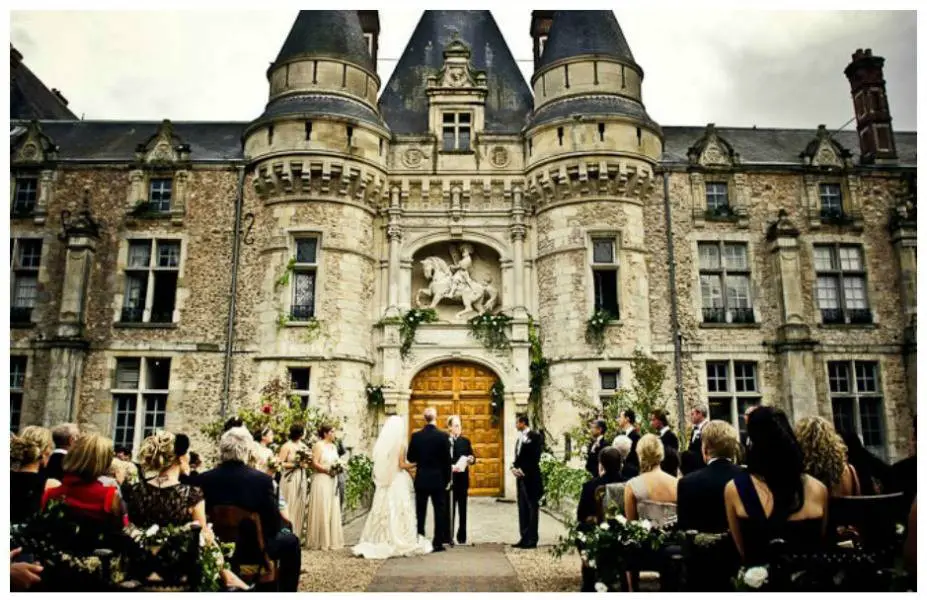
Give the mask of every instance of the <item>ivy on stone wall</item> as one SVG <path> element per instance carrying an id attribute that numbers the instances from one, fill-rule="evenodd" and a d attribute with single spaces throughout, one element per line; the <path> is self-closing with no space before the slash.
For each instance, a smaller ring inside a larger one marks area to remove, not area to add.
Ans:
<path id="1" fill-rule="evenodd" d="M 586 342 L 596 348 L 597 352 L 603 352 L 605 345 L 605 334 L 607 329 L 608 323 L 615 318 L 610 312 L 602 310 L 597 310 L 587 321 L 586 325 L 585 336 Z"/>
<path id="2" fill-rule="evenodd" d="M 501 380 L 497 380 L 490 389 L 490 393 L 492 417 L 492 424 L 497 425 L 501 420 L 504 413 L 505 387 Z"/>
<path id="3" fill-rule="evenodd" d="M 488 349 L 494 351 L 501 351 L 508 350 L 511 346 L 508 336 L 508 329 L 512 321 L 512 317 L 501 313 L 496 315 L 488 314 L 477 315 L 468 320 L 470 335 L 482 343 Z"/>

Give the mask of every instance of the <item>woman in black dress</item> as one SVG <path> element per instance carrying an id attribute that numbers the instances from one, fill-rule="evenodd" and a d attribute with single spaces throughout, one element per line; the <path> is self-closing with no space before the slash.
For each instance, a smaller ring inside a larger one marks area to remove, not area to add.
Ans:
<path id="1" fill-rule="evenodd" d="M 725 488 L 725 504 L 730 531 L 744 564 L 755 565 L 769 562 L 769 541 L 782 538 L 790 548 L 812 551 L 821 547 L 825 537 L 828 496 L 827 488 L 818 480 L 803 473 L 803 455 L 795 435 L 783 411 L 774 407 L 762 406 L 751 412 L 747 425 L 746 471 L 735 477 Z"/>
<path id="2" fill-rule="evenodd" d="M 125 487 L 124 493 L 130 522 L 141 529 L 147 529 L 153 525 L 164 526 L 183 526 L 192 522 L 199 524 L 208 543 L 216 543 L 211 531 L 207 526 L 204 496 L 201 488 L 181 483 L 180 475 L 189 475 L 189 438 L 183 434 L 176 435 L 162 430 L 144 440 L 139 455 L 140 462 L 146 475 L 153 472 L 158 473 L 153 477 Z M 247 585 L 226 568 L 222 573 L 225 586 L 248 589 Z"/>
<path id="3" fill-rule="evenodd" d="M 10 439 L 11 468 L 10 481 L 10 512 L 12 524 L 22 523 L 29 517 L 40 511 L 42 498 L 45 489 L 59 486 L 60 482 L 53 479 L 47 479 L 42 470 L 46 465 L 54 447 L 50 430 L 42 427 L 32 426 L 25 428 L 19 435 L 13 434 Z"/>

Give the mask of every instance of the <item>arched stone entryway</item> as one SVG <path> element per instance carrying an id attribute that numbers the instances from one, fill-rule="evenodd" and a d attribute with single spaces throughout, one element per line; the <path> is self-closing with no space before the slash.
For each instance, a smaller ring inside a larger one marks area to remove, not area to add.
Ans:
<path id="1" fill-rule="evenodd" d="M 471 468 L 469 495 L 474 496 L 501 496 L 504 489 L 504 458 L 502 420 L 493 418 L 490 390 L 498 379 L 497 375 L 489 369 L 476 363 L 463 361 L 449 361 L 426 367 L 413 378 L 409 406 L 409 423 L 410 433 L 424 427 L 423 412 L 426 407 L 434 407 L 439 415 L 437 425 L 445 431 L 447 417 L 455 414 L 461 417 L 463 435 L 471 441 L 477 460 Z"/>

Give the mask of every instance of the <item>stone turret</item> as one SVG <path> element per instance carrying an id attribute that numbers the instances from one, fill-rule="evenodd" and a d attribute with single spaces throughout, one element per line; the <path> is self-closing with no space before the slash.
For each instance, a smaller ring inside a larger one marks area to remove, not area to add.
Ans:
<path id="1" fill-rule="evenodd" d="M 535 206 L 537 237 L 536 273 L 545 353 L 552 357 L 551 378 L 560 390 L 586 389 L 599 383 L 595 361 L 629 359 L 637 346 L 649 351 L 651 335 L 644 206 L 655 185 L 654 170 L 662 150 L 662 130 L 647 114 L 641 99 L 642 69 L 638 66 L 612 11 L 559 11 L 553 14 L 549 33 L 532 79 L 535 107 L 524 130 L 528 196 Z M 587 322 L 597 310 L 611 313 L 604 346 L 584 340 Z M 564 413 L 550 416 L 553 422 L 571 422 L 566 413 L 574 409 L 566 398 L 553 398 L 554 410 Z M 551 390 L 552 397 L 565 393 Z"/>

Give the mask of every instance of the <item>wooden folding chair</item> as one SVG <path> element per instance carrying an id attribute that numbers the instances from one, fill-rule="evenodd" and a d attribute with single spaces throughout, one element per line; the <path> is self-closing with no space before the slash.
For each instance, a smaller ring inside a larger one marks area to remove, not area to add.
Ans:
<path id="1" fill-rule="evenodd" d="M 232 543 L 236 545 L 232 561 L 232 570 L 244 581 L 249 584 L 256 584 L 262 587 L 272 587 L 274 591 L 278 591 L 279 579 L 279 566 L 267 553 L 259 514 L 247 511 L 237 506 L 222 505 L 212 507 L 209 512 L 209 518 L 213 526 L 213 530 L 219 540 L 226 543 Z"/>

